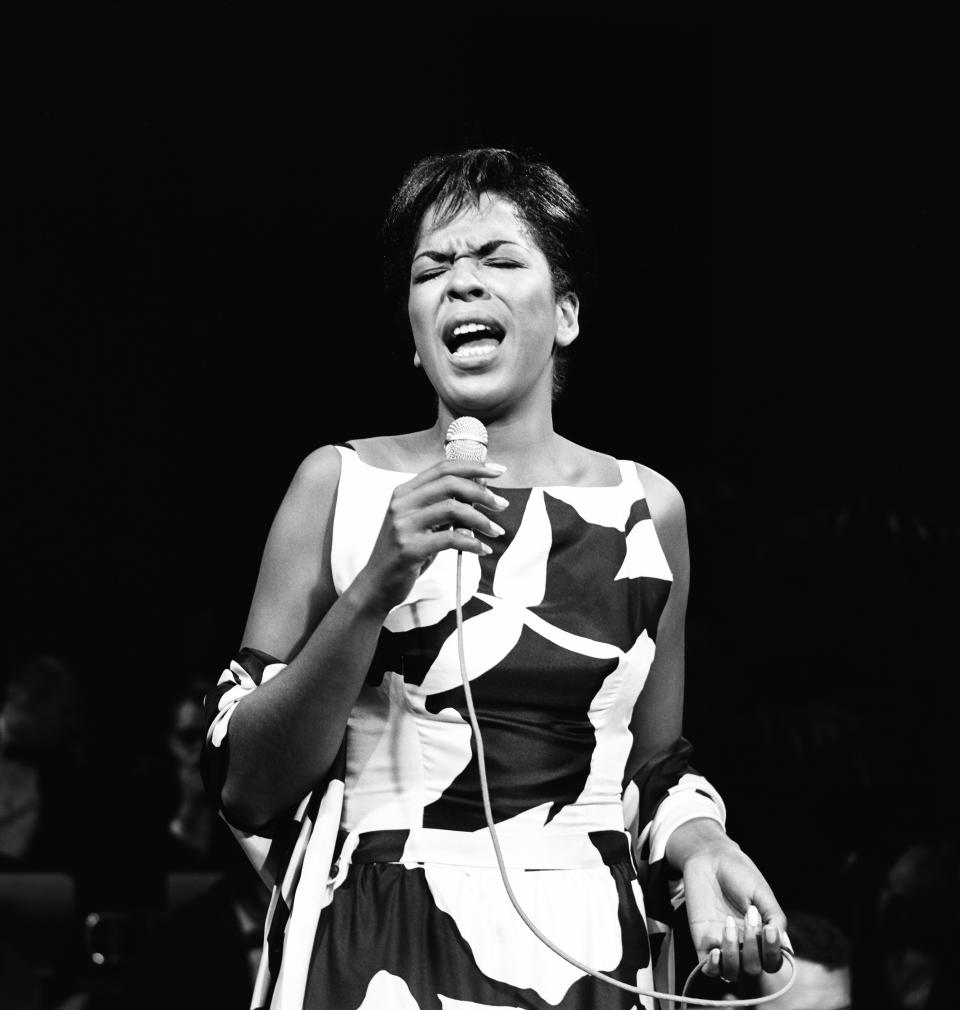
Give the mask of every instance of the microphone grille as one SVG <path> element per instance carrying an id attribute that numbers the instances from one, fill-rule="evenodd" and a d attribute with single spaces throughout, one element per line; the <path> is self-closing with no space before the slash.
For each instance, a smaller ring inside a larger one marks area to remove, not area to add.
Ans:
<path id="1" fill-rule="evenodd" d="M 466 439 L 488 445 L 488 439 L 487 430 L 481 421 L 471 416 L 463 416 L 456 419 L 450 424 L 446 436 L 446 442 Z"/>
<path id="2" fill-rule="evenodd" d="M 449 427 L 446 435 L 445 452 L 448 460 L 463 460 L 481 462 L 485 461 L 487 449 L 488 438 L 486 429 L 482 422 L 472 416 L 464 416 L 453 421 Z"/>

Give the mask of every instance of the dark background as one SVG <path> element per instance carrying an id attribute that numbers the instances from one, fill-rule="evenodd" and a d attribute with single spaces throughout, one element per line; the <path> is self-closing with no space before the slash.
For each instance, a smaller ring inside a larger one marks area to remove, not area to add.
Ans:
<path id="1" fill-rule="evenodd" d="M 905 838 L 952 832 L 945 776 L 954 759 L 948 688 L 955 674 L 953 579 L 960 529 L 953 503 L 947 274 L 955 238 L 955 164 L 948 156 L 947 47 L 937 26 L 768 28 L 686 19 L 514 17 L 486 8 L 461 19 L 432 7 L 408 23 L 269 19 L 239 25 L 229 7 L 176 24 L 115 8 L 95 21 L 30 25 L 6 125 L 16 180 L 5 193 L 16 251 L 4 368 L 8 667 L 41 650 L 65 657 L 84 681 L 95 787 L 104 808 L 122 807 L 125 772 L 160 737 L 164 699 L 191 676 L 214 680 L 239 643 L 268 523 L 300 458 L 322 443 L 430 425 L 433 400 L 381 298 L 379 221 L 404 168 L 422 154 L 483 144 L 536 150 L 557 168 L 594 212 L 601 252 L 602 292 L 587 304 L 556 426 L 576 441 L 651 465 L 674 480 L 687 501 L 693 562 L 686 722 L 700 765 L 728 798 L 730 830 L 764 869 L 784 903 L 841 911 L 851 861 Z M 91 831 L 110 832 L 111 816 L 98 814 Z"/>

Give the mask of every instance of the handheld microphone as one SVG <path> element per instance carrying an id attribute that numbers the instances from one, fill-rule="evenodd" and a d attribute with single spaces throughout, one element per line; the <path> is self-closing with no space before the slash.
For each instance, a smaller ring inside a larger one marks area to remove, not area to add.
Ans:
<path id="1" fill-rule="evenodd" d="M 468 461 L 482 463 L 486 461 L 488 439 L 487 430 L 481 421 L 471 416 L 462 416 L 451 423 L 446 434 L 445 445 L 445 454 L 448 461 Z M 458 527 L 458 532 L 474 537 L 473 530 Z"/>

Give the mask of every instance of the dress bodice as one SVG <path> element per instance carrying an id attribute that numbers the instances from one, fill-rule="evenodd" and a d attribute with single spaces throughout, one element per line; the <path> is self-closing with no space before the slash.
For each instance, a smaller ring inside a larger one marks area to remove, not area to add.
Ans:
<path id="1" fill-rule="evenodd" d="M 510 506 L 496 517 L 506 534 L 490 541 L 492 555 L 463 554 L 461 591 L 467 669 L 484 742 L 494 816 L 500 830 L 623 829 L 623 775 L 632 742 L 628 724 L 654 657 L 657 626 L 673 579 L 654 528 L 635 464 L 621 461 L 621 482 L 616 486 L 497 488 Z M 407 598 L 388 615 L 367 680 L 349 721 L 343 827 L 349 830 L 420 827 L 473 831 L 484 827 L 478 772 L 458 658 L 455 614 L 456 552 L 447 549 L 421 574 Z M 333 528 L 331 563 L 335 587 L 341 593 L 367 564 L 394 488 L 412 475 L 368 465 L 350 448 L 340 448 L 342 463 Z"/>

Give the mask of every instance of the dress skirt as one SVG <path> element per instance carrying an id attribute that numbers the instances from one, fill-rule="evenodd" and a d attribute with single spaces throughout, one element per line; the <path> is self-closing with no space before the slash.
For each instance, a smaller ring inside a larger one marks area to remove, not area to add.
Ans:
<path id="1" fill-rule="evenodd" d="M 624 1010 L 652 1003 L 583 973 L 545 946 L 526 926 L 509 902 L 487 833 L 428 830 L 392 830 L 361 833 L 332 901 L 321 913 L 310 964 L 305 1003 L 307 1010 L 440 1010 L 497 1007 L 574 1010 Z M 643 901 L 626 833 L 606 830 L 557 837 L 507 837 L 501 840 L 511 886 L 528 916 L 554 943 L 585 964 L 630 984 L 653 987 Z"/>

